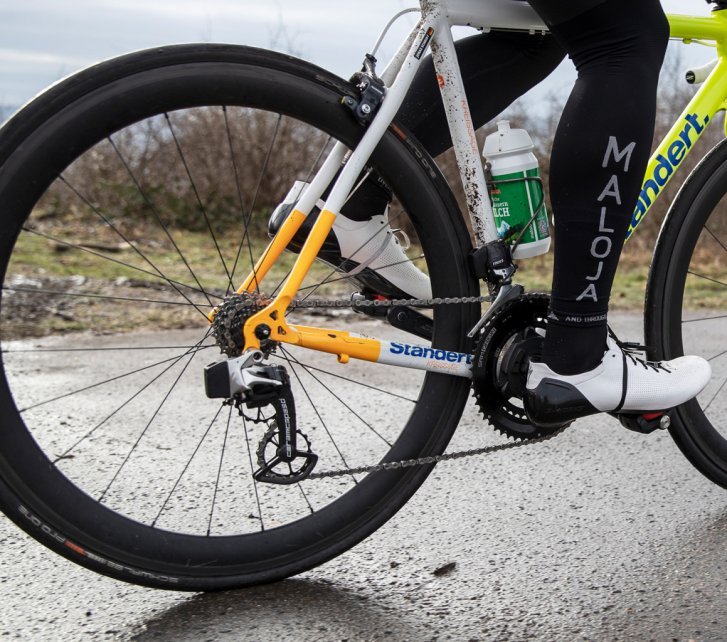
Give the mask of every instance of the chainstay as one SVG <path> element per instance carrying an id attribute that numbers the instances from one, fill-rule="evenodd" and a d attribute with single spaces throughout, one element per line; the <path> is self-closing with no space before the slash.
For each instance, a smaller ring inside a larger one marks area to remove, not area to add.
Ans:
<path id="1" fill-rule="evenodd" d="M 442 461 L 459 459 L 477 455 L 484 455 L 532 445 L 550 440 L 564 431 L 564 427 L 540 438 L 509 442 L 480 448 L 412 459 L 389 462 L 365 466 L 309 474 L 307 479 L 318 479 L 338 477 L 347 475 L 382 471 L 387 470 L 406 468 L 415 466 L 435 464 Z"/>
<path id="2" fill-rule="evenodd" d="M 306 479 L 319 479 L 339 477 L 349 475 L 435 464 L 442 461 L 453 460 L 472 456 L 489 454 L 544 442 L 559 434 L 563 428 L 548 435 L 539 438 L 512 442 L 458 452 L 392 462 L 386 462 L 367 466 L 312 473 Z M 439 305 L 446 305 L 491 302 L 493 297 L 487 296 L 471 296 L 467 297 L 446 297 L 423 299 L 365 299 L 367 298 L 328 300 L 310 299 L 294 300 L 289 307 L 293 309 L 340 308 L 359 308 L 404 306 L 411 307 L 431 307 Z"/>

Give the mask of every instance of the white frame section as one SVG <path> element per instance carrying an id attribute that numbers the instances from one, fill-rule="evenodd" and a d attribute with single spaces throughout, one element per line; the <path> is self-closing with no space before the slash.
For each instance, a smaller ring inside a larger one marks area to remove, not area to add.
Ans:
<path id="1" fill-rule="evenodd" d="M 430 46 L 459 170 L 467 201 L 468 211 L 478 243 L 483 244 L 497 240 L 498 236 L 487 189 L 483 166 L 458 63 L 451 31 L 452 26 L 469 26 L 486 31 L 493 29 L 544 32 L 547 28 L 527 2 L 514 0 L 420 0 L 421 19 L 401 45 L 381 75 L 386 87 L 386 95 L 360 143 L 352 153 L 339 142 L 335 145 L 328 158 L 299 202 L 297 209 L 307 215 L 333 179 L 347 153 L 348 158 L 325 204 L 325 209 L 338 214 L 374 150 L 398 111 L 409 89 L 421 61 Z"/>

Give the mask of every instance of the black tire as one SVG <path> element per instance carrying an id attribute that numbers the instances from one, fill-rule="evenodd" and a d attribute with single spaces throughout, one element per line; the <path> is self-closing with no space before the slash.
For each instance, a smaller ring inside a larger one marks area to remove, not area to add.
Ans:
<path id="1" fill-rule="evenodd" d="M 651 358 L 657 360 L 674 358 L 686 354 L 699 354 L 710 361 L 713 372 L 712 381 L 698 397 L 676 409 L 670 431 L 677 445 L 692 464 L 713 482 L 727 489 L 727 390 L 724 383 L 727 378 L 727 359 L 724 351 L 727 338 L 725 315 L 727 308 L 727 165 L 727 141 L 722 141 L 705 157 L 689 176 L 671 207 L 658 238 L 647 287 L 645 323 L 645 335 Z M 694 340 L 698 335 L 700 340 L 699 347 Z"/>
<path id="2" fill-rule="evenodd" d="M 329 73 L 288 56 L 235 46 L 185 45 L 132 54 L 88 69 L 52 88 L 15 116 L 0 132 L 1 271 L 4 285 L 0 302 L 3 370 L 0 379 L 0 506 L 22 529 L 66 558 L 100 573 L 138 584 L 180 590 L 216 590 L 275 581 L 318 565 L 354 546 L 394 515 L 428 476 L 431 466 L 262 488 L 251 484 L 254 424 L 230 420 L 227 409 L 204 396 L 199 362 L 190 371 L 199 385 L 182 395 L 174 385 L 188 375 L 184 366 L 169 390 L 176 395 L 174 404 L 164 396 L 150 419 L 144 408 L 132 411 L 127 387 L 158 346 L 146 343 L 144 349 L 104 352 L 109 341 L 127 341 L 141 305 L 146 320 L 164 307 L 148 301 L 196 291 L 176 274 L 190 275 L 181 267 L 149 296 L 152 269 L 140 260 L 121 268 L 131 246 L 110 247 L 105 235 L 112 226 L 88 221 L 101 214 L 164 268 L 175 254 L 152 235 L 150 201 L 162 197 L 146 183 L 154 179 L 154 156 L 173 141 L 154 125 L 170 113 L 169 131 L 182 113 L 187 122 L 221 125 L 214 133 L 202 128 L 205 146 L 222 130 L 219 153 L 189 164 L 191 176 L 209 166 L 210 191 L 202 195 L 200 209 L 212 209 L 217 173 L 232 171 L 238 142 L 220 123 L 252 122 L 251 128 L 264 129 L 270 112 L 278 121 L 267 150 L 247 145 L 238 169 L 242 172 L 266 154 L 275 158 L 278 126 L 306 132 L 316 130 L 354 147 L 363 130 L 339 102 L 353 87 Z M 470 239 L 450 190 L 426 152 L 400 129 L 387 132 L 371 162 L 391 187 L 423 251 L 435 296 L 470 296 L 480 291 L 465 265 Z M 391 388 L 358 381 L 367 391 L 360 401 L 361 422 L 384 433 L 385 446 L 360 425 L 347 447 L 375 459 L 397 460 L 442 453 L 456 426 L 468 394 L 469 380 L 440 374 L 423 374 L 410 413 L 392 392 L 413 372 L 391 369 Z M 462 352 L 470 350 L 465 334 L 477 318 L 478 306 L 468 303 L 434 310 L 434 345 Z M 112 143 L 134 157 L 132 173 L 139 173 L 139 194 L 109 178 L 109 166 L 97 156 Z M 308 420 L 317 415 L 324 430 L 299 425 L 312 439 L 314 448 L 333 452 L 326 436 L 328 429 L 353 430 L 354 418 L 340 419 L 345 400 L 336 398 L 335 422 L 325 422 L 314 399 Z M 174 351 L 176 319 L 153 316 L 163 333 L 149 334 Z M 176 181 L 171 181 L 163 214 L 193 215 L 197 204 L 172 206 Z M 105 290 L 111 268 L 141 273 L 140 282 L 114 275 L 115 300 Z M 318 323 L 326 325 L 370 323 L 362 314 Z M 204 344 L 192 340 L 183 355 L 188 366 Z M 342 467 L 335 455 L 319 460 L 319 470 Z M 204 408 L 218 409 L 202 438 Z M 317 371 L 290 360 L 286 365 L 306 376 Z M 204 336 L 207 326 L 200 321 L 182 332 Z M 203 270 L 198 292 L 215 292 Z M 178 222 L 180 245 L 195 234 Z M 265 163 L 257 186 L 261 190 L 270 176 Z M 370 368 L 388 368 L 359 362 L 362 380 Z M 408 414 L 395 429 L 387 417 Z M 57 196 L 60 189 L 70 190 L 74 203 Z M 132 399 L 135 405 L 148 391 L 143 385 Z M 161 423 L 165 432 L 152 439 L 152 429 Z M 259 216 L 253 203 L 246 223 Z M 90 185 L 87 197 L 75 180 Z M 218 266 L 212 278 L 226 279 Z M 125 295 L 140 286 L 144 295 Z M 215 211 L 226 211 L 222 196 Z M 280 182 L 284 194 L 292 177 Z M 274 520 L 262 515 L 275 509 Z"/>

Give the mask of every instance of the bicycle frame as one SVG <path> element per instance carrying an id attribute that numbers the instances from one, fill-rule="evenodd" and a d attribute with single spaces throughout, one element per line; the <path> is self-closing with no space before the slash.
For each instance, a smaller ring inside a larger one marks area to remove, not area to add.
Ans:
<path id="1" fill-rule="evenodd" d="M 716 64 L 704 82 L 650 158 L 635 211 L 626 236 L 627 241 L 674 174 L 716 114 L 727 109 L 727 10 L 714 11 L 711 16 L 705 18 L 669 14 L 670 36 L 685 42 L 714 43 L 717 53 Z"/>
<path id="2" fill-rule="evenodd" d="M 345 363 L 351 358 L 467 377 L 471 377 L 471 355 L 428 347 L 390 342 L 323 328 L 287 325 L 285 314 L 330 230 L 336 217 L 379 141 L 386 132 L 403 101 L 425 52 L 430 46 L 476 240 L 480 245 L 498 239 L 478 145 L 465 94 L 451 32 L 453 26 L 468 25 L 483 29 L 511 29 L 542 32 L 547 29 L 527 3 L 508 0 L 421 0 L 421 18 L 380 76 L 387 86 L 386 96 L 356 149 L 350 151 L 338 142 L 319 171 L 252 271 L 238 289 L 238 293 L 254 291 L 298 230 L 347 157 L 346 162 L 284 285 L 268 306 L 248 319 L 243 331 L 246 350 L 258 350 L 261 344 L 254 330 L 261 325 L 267 326 L 271 340 L 337 355 L 339 362 Z M 727 11 L 716 11 L 709 17 L 669 16 L 671 36 L 686 41 L 712 42 L 716 45 L 718 59 L 714 68 L 651 158 L 627 238 L 631 235 L 717 112 L 727 109 Z"/>

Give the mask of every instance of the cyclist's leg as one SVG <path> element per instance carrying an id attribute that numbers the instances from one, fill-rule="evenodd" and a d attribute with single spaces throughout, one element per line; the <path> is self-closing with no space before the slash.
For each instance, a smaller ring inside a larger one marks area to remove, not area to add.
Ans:
<path id="1" fill-rule="evenodd" d="M 668 36 L 668 26 L 658 0 L 645 0 L 635 3 L 625 0 L 602 0 L 597 5 L 550 26 L 554 35 L 568 52 L 578 71 L 578 78 L 564 110 L 554 139 L 550 169 L 550 187 L 555 223 L 555 260 L 550 319 L 545 348 L 545 362 L 554 370 L 564 375 L 589 370 L 601 361 L 606 342 L 606 317 L 610 292 L 625 235 L 634 207 L 650 152 L 655 120 L 656 88 Z M 531 4 L 548 20 L 564 11 L 571 3 L 560 0 L 532 0 Z"/>
<path id="2" fill-rule="evenodd" d="M 546 19 L 553 20 L 551 10 L 562 11 L 572 4 L 578 11 L 550 24 L 552 33 L 568 52 L 578 71 L 578 78 L 556 132 L 551 161 L 551 198 L 555 220 L 555 257 L 554 276 L 543 363 L 532 362 L 524 402 L 530 420 L 542 426 L 601 411 L 639 411 L 664 410 L 680 404 L 697 394 L 709 380 L 710 366 L 698 357 L 686 357 L 652 367 L 622 350 L 621 345 L 607 337 L 606 317 L 610 292 L 621 249 L 648 160 L 654 127 L 657 81 L 668 38 L 668 24 L 657 0 L 604 0 L 582 12 L 582 6 L 560 0 L 528 0 Z"/>
<path id="3" fill-rule="evenodd" d="M 456 41 L 455 48 L 474 126 L 477 130 L 495 117 L 523 94 L 546 78 L 564 58 L 565 53 L 561 45 L 550 35 L 532 35 L 525 33 L 492 32 L 487 34 L 479 34 Z M 407 126 L 433 157 L 453 147 L 439 88 L 435 76 L 433 61 L 430 56 L 423 60 L 413 83 L 397 116 L 398 121 Z"/>
<path id="4" fill-rule="evenodd" d="M 354 274 L 363 291 L 395 297 L 431 298 L 429 280 L 414 263 L 408 260 L 388 222 L 388 207 L 392 193 L 376 172 L 371 172 L 343 207 L 320 257 L 341 271 Z M 477 129 L 493 118 L 517 98 L 548 75 L 564 57 L 564 52 L 556 40 L 550 36 L 498 32 L 477 35 L 457 41 L 456 47 L 466 93 L 469 99 L 474 124 Z M 397 118 L 425 147 L 433 157 L 452 147 L 445 112 L 430 55 L 423 61 Z M 299 250 L 315 217 L 310 215 L 289 248 Z M 270 230 L 275 232 L 284 219 L 285 209 L 279 208 L 279 214 L 271 217 Z"/>
<path id="5" fill-rule="evenodd" d="M 519 33 L 493 32 L 486 34 L 479 34 L 458 40 L 455 45 L 464 85 L 475 130 L 494 118 L 514 101 L 549 75 L 566 55 L 560 44 L 551 35 L 534 35 Z M 427 56 L 422 62 L 396 120 L 409 129 L 434 158 L 453 146 L 431 56 Z M 390 193 L 376 176 L 371 176 L 342 210 L 343 214 L 352 220 L 363 221 L 383 211 L 390 200 Z"/>

